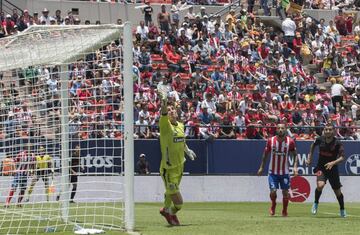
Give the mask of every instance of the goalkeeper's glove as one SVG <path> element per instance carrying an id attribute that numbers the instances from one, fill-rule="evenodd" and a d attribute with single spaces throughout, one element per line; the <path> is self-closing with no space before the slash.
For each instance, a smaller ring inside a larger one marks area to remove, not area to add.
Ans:
<path id="1" fill-rule="evenodd" d="M 188 148 L 185 149 L 185 153 L 190 159 L 190 160 L 194 161 L 197 157 L 194 151 Z"/>

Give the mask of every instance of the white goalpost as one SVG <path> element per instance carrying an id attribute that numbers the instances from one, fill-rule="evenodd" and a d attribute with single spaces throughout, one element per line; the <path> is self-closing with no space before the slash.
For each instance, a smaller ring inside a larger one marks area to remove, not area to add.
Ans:
<path id="1" fill-rule="evenodd" d="M 135 226 L 134 213 L 134 165 L 133 120 L 132 36 L 131 23 L 127 22 L 123 25 L 32 26 L 22 33 L 0 40 L 0 234 L 35 234 L 47 232 L 73 232 L 77 234 L 96 234 L 108 230 L 133 231 Z"/>

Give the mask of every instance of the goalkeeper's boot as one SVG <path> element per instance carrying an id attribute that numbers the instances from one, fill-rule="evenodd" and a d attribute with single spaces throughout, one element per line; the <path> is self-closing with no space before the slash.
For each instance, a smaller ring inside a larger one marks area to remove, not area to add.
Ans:
<path id="1" fill-rule="evenodd" d="M 346 218 L 347 216 L 346 210 L 345 209 L 341 209 L 343 210 L 340 210 L 340 215 L 342 218 Z"/>
<path id="2" fill-rule="evenodd" d="M 173 225 L 172 218 L 169 212 L 166 211 L 166 208 L 162 208 L 160 209 L 160 213 L 164 218 L 165 216 L 165 218 L 168 223 L 168 224 Z"/>
<path id="3" fill-rule="evenodd" d="M 176 226 L 180 226 L 180 223 L 177 216 L 175 215 L 177 214 L 172 214 L 174 215 L 170 215 L 172 220 L 172 225 Z"/>
<path id="4" fill-rule="evenodd" d="M 318 210 L 318 203 L 313 203 L 311 210 L 311 213 L 314 215 L 316 215 Z"/>

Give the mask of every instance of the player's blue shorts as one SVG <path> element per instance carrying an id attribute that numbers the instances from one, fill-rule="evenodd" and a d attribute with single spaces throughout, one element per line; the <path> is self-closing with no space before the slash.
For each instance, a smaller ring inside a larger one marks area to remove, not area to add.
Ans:
<path id="1" fill-rule="evenodd" d="M 290 188 L 290 179 L 289 174 L 283 175 L 268 174 L 270 175 L 268 176 L 269 186 L 270 190 L 274 190 L 279 189 L 279 185 L 281 190 L 286 190 Z"/>
<path id="2" fill-rule="evenodd" d="M 28 178 L 27 174 L 21 173 L 16 173 L 14 179 L 13 179 L 11 187 L 14 189 L 15 189 L 19 186 L 20 189 L 26 189 L 27 185 Z"/>

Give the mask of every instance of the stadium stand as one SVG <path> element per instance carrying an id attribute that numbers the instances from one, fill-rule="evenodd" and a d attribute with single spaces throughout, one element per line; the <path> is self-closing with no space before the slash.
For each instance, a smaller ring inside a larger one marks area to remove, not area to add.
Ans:
<path id="1" fill-rule="evenodd" d="M 285 15 L 285 10 L 277 6 L 279 15 L 284 17 L 280 29 L 264 24 L 252 8 L 239 7 L 231 10 L 225 15 L 208 15 L 204 6 L 198 14 L 189 9 L 184 18 L 179 20 L 177 14 L 183 3 L 174 2 L 170 11 L 153 17 L 147 27 L 142 20 L 134 29 L 134 90 L 136 138 L 158 138 L 159 103 L 156 91 L 158 86 L 167 86 L 169 90 L 169 99 L 177 105 L 181 119 L 186 125 L 186 138 L 261 139 L 274 135 L 276 122 L 286 122 L 290 127 L 290 135 L 299 139 L 312 139 L 320 134 L 324 125 L 330 121 L 338 128 L 338 137 L 349 140 L 359 139 L 360 96 L 359 59 L 360 24 L 349 14 L 340 9 L 333 21 L 316 20 L 299 12 Z M 121 73 L 114 58 L 120 51 L 119 42 L 114 42 L 94 55 L 89 55 L 88 60 L 72 65 L 69 83 L 69 92 L 72 97 L 70 128 L 73 135 L 82 138 L 120 138 L 122 133 L 120 118 L 122 114 L 122 100 L 120 95 L 122 91 Z M 55 122 L 59 119 L 57 86 L 56 67 L 43 67 L 14 71 L 21 81 L 18 85 L 7 80 L 12 74 L 1 74 L 1 138 L 8 135 L 31 136 L 54 136 L 57 132 L 56 128 L 49 133 L 43 133 L 37 127 L 43 120 Z M 1 14 L 0 37 L 16 34 L 35 24 L 78 24 L 91 22 L 78 19 L 70 13 L 65 16 L 61 11 L 50 12 L 45 8 L 40 14 L 24 11 L 20 14 L 14 10 L 13 14 Z M 17 100 L 19 92 L 43 100 L 43 106 L 54 107 L 49 113 L 31 112 L 42 108 L 32 106 L 31 98 L 24 100 Z M 14 110 L 6 109 L 8 101 L 16 103 L 19 107 Z M 355 9 L 354 3 L 348 3 L 347 9 Z M 305 2 L 304 7 L 315 7 Z M 19 125 L 23 119 L 29 123 Z M 169 16 L 170 20 L 164 20 L 164 16 Z"/>

